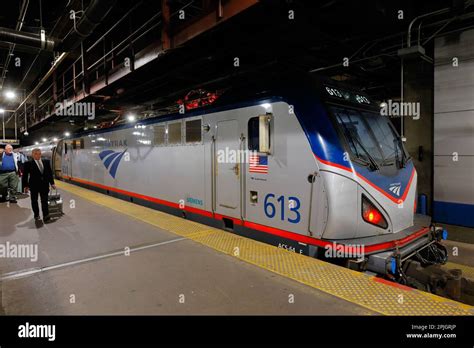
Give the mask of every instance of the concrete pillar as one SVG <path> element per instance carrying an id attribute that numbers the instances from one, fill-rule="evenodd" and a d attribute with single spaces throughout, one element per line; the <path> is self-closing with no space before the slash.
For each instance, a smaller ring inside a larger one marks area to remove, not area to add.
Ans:
<path id="1" fill-rule="evenodd" d="M 419 58 L 412 60 L 404 60 L 404 102 L 415 102 L 420 103 L 420 115 L 418 120 L 413 117 L 405 116 L 403 120 L 404 135 L 406 139 L 405 146 L 413 160 L 418 176 L 418 194 L 426 194 L 428 198 L 428 214 L 432 215 L 433 187 L 433 92 L 433 83 L 434 79 L 433 70 L 433 65 Z M 422 147 L 421 156 L 420 155 L 420 147 Z"/>

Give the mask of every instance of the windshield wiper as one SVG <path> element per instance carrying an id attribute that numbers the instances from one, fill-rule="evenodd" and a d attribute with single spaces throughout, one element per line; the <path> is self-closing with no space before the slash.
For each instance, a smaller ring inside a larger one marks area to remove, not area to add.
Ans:
<path id="1" fill-rule="evenodd" d="M 399 144 L 395 144 L 395 150 L 396 162 L 399 163 L 399 168 L 405 168 L 406 164 L 406 160 L 407 160 L 405 152 L 403 149 L 402 138 L 399 136 L 394 139 L 394 143 L 396 142 Z M 399 148 L 399 146 L 402 154 L 401 159 L 400 161 L 398 153 Z"/>
<path id="2" fill-rule="evenodd" d="M 351 138 L 357 142 L 362 150 L 364 151 L 368 158 L 371 166 L 373 170 L 379 170 L 380 168 L 376 161 L 375 160 L 370 154 L 368 151 L 359 140 L 358 137 L 351 134 Z"/>
<path id="3" fill-rule="evenodd" d="M 403 149 L 403 146 L 401 141 L 401 137 L 397 136 L 398 137 L 394 137 L 393 141 L 394 145 L 394 151 L 390 153 L 391 154 L 385 156 L 385 158 L 380 164 L 381 166 L 385 166 L 392 165 L 396 163 L 398 168 L 404 168 L 408 159 L 408 157 Z M 395 157 L 395 163 L 391 158 L 392 155 L 396 156 Z M 402 158 L 400 160 L 399 150 L 402 154 Z"/>
<path id="4" fill-rule="evenodd" d="M 353 143 L 356 156 L 358 158 L 366 163 L 374 170 L 379 170 L 379 167 L 377 163 L 367 150 L 362 144 L 359 140 L 357 135 L 352 128 L 347 127 L 346 122 L 341 121 L 339 122 L 344 128 L 344 132 L 345 130 L 347 140 L 349 140 Z M 361 157 L 358 150 L 357 151 L 357 146 L 355 146 L 354 141 L 356 141 L 359 145 L 361 149 L 365 152 L 369 161 L 368 161 Z"/>

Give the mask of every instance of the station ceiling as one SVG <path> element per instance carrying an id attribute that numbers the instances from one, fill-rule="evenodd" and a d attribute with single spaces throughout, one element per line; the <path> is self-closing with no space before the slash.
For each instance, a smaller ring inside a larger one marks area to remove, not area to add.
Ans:
<path id="1" fill-rule="evenodd" d="M 65 130 L 72 131 L 124 121 L 127 113 L 134 112 L 141 118 L 159 114 L 171 109 L 191 91 L 201 89 L 215 92 L 265 79 L 272 80 L 283 74 L 311 73 L 345 81 L 364 91 L 377 100 L 396 98 L 400 93 L 400 59 L 396 51 L 406 44 L 409 23 L 417 16 L 446 8 L 450 10 L 417 22 L 413 31 L 413 38 L 418 39 L 418 26 L 421 22 L 420 38 L 428 57 L 432 57 L 433 36 L 474 26 L 472 1 L 410 0 L 383 1 L 379 0 L 332 0 L 328 1 L 276 0 L 253 1 L 249 0 L 179 0 L 168 1 L 165 8 L 160 1 L 90 0 L 40 1 L 16 0 L 3 7 L 0 16 L 0 107 L 7 110 L 7 138 L 14 137 L 14 115 L 16 115 L 18 136 L 27 144 L 43 137 L 60 136 Z M 96 102 L 96 120 L 81 120 L 55 116 L 51 109 L 51 103 L 67 99 Z M 77 11 L 76 26 L 89 6 L 99 6 L 101 2 L 111 5 L 104 13 L 100 23 L 88 36 L 75 34 L 71 10 Z M 11 36 L 2 34 L 2 28 L 37 35 L 42 27 L 48 40 L 54 44 L 53 48 L 19 39 L 13 46 Z M 10 89 L 17 91 L 16 100 L 6 100 L 3 92 Z M 125 58 L 131 58 L 138 68 L 132 69 L 124 65 Z M 24 111 L 25 105 L 28 136 L 22 135 L 25 119 Z M 349 58 L 349 66 L 342 65 L 344 57 Z M 52 62 L 59 58 L 60 62 L 52 69 Z M 239 66 L 235 67 L 235 58 L 239 58 Z M 68 52 L 64 58 L 59 55 L 64 51 Z M 25 104 L 23 95 L 30 97 Z"/>

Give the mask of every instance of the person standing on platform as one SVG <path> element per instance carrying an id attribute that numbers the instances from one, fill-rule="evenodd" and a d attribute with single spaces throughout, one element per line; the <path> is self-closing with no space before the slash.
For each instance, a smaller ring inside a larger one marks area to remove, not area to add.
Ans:
<path id="1" fill-rule="evenodd" d="M 0 153 L 0 193 L 3 197 L 5 199 L 11 203 L 17 203 L 15 195 L 17 191 L 18 183 L 18 156 L 15 152 L 14 154 L 12 145 L 8 144 L 5 146 L 5 150 Z"/>
<path id="2" fill-rule="evenodd" d="M 56 188 L 50 162 L 51 161 L 41 158 L 41 151 L 38 147 L 32 150 L 32 159 L 24 164 L 23 183 L 24 192 L 26 193 L 30 192 L 31 202 L 35 220 L 40 220 L 38 201 L 38 196 L 40 196 L 42 212 L 43 214 L 43 221 L 47 222 L 51 220 L 48 207 L 48 198 L 50 186 L 54 189 Z"/>

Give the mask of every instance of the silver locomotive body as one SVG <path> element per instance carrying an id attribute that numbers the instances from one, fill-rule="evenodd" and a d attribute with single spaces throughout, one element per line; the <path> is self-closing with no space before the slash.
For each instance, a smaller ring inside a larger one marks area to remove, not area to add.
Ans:
<path id="1" fill-rule="evenodd" d="M 314 92 L 304 96 L 294 94 L 273 96 L 226 106 L 146 120 L 133 124 L 81 134 L 59 142 L 55 154 L 55 168 L 58 176 L 75 183 L 190 219 L 230 230 L 298 253 L 325 258 L 339 257 L 352 267 L 388 275 L 398 272 L 404 260 L 415 252 L 432 246 L 440 238 L 428 218 L 415 215 L 417 178 L 416 171 L 389 120 L 375 113 L 368 99 L 355 93 L 343 92 L 329 87 L 327 100 Z M 370 137 L 373 147 L 362 137 Z"/>

